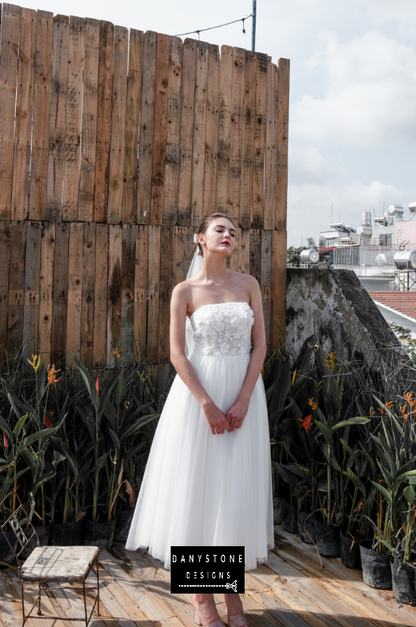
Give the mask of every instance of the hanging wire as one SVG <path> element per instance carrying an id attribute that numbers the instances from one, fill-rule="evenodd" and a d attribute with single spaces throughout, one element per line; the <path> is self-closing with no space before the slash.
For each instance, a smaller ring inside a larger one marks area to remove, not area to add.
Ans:
<path id="1" fill-rule="evenodd" d="M 176 37 L 180 37 L 189 35 L 194 34 L 198 34 L 198 38 L 199 40 L 200 33 L 220 28 L 231 25 L 240 22 L 244 23 L 243 24 L 243 34 L 245 34 L 244 22 L 253 16 L 253 13 L 248 16 L 216 26 L 192 31 L 175 35 Z"/>

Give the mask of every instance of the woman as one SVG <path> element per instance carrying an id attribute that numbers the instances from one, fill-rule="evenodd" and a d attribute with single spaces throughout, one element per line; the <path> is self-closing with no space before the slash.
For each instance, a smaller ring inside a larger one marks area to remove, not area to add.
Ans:
<path id="1" fill-rule="evenodd" d="M 273 525 L 269 433 L 264 388 L 260 374 L 266 352 L 265 334 L 260 289 L 254 277 L 228 270 L 225 263 L 235 248 L 235 228 L 228 216 L 214 212 L 202 222 L 198 231 L 198 247 L 203 256 L 202 270 L 173 289 L 171 302 L 170 339 L 171 360 L 177 374 L 165 404 L 154 439 L 126 547 L 132 550 L 143 547 L 170 568 L 170 546 L 245 546 L 246 571 L 256 568 L 257 561 L 266 561 L 268 548 L 273 548 Z M 213 595 L 199 594 L 192 597 L 196 622 L 207 627 L 221 627 Z M 247 626 L 239 594 L 225 594 L 229 623 L 231 627 Z M 185 353 L 186 317 L 191 321 L 195 346 L 188 358 Z"/>

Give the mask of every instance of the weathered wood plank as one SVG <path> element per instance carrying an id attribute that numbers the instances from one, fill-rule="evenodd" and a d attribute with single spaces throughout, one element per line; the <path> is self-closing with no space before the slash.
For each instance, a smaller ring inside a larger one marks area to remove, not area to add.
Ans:
<path id="1" fill-rule="evenodd" d="M 20 35 L 20 7 L 9 4 L 3 4 L 1 31 L 0 97 L 0 220 L 10 220 L 11 216 L 12 189 L 13 177 L 14 133 L 14 122 L 16 98 L 19 41 Z"/>
<path id="2" fill-rule="evenodd" d="M 250 247 L 249 256 L 250 254 L 249 270 L 250 274 L 255 277 L 259 284 L 261 284 L 261 271 L 262 267 L 261 262 L 261 256 L 258 254 L 261 249 L 261 231 L 258 229 L 252 229 L 250 232 Z"/>
<path id="3" fill-rule="evenodd" d="M 118 225 L 110 225 L 109 230 L 109 259 L 108 282 L 108 292 L 107 339 L 107 365 L 112 364 L 114 356 L 113 353 L 120 341 L 121 323 L 122 287 L 121 275 L 122 273 L 122 239 L 123 241 L 122 227 Z"/>
<path id="4" fill-rule="evenodd" d="M 179 186 L 178 191 L 178 213 L 177 220 L 179 225 L 184 226 L 189 226 L 191 217 L 192 163 L 195 92 L 196 70 L 198 51 L 197 42 L 192 39 L 185 39 L 183 47 L 182 94 L 181 111 L 180 148 Z"/>
<path id="5" fill-rule="evenodd" d="M 155 102 L 157 33 L 149 31 L 144 34 L 142 89 L 140 120 L 139 151 L 139 168 L 137 198 L 137 222 L 140 224 L 149 224 L 152 192 L 152 177 L 153 145 L 155 118 Z"/>
<path id="6" fill-rule="evenodd" d="M 272 298 L 271 329 L 271 346 L 272 350 L 281 347 L 285 342 L 286 306 L 286 261 L 287 239 L 286 231 L 273 231 L 272 240 L 272 288 L 271 292 Z"/>
<path id="7" fill-rule="evenodd" d="M 236 242 L 234 250 L 229 260 L 229 268 L 234 271 L 240 272 L 239 257 L 240 246 L 241 236 L 241 228 L 237 227 L 236 230 Z M 228 265 L 228 259 L 227 262 Z"/>
<path id="8" fill-rule="evenodd" d="M 48 175 L 50 107 L 51 95 L 51 81 L 53 26 L 53 13 L 37 10 L 36 47 L 34 73 L 34 93 L 31 172 L 29 218 L 33 220 L 44 220 L 46 212 Z"/>
<path id="9" fill-rule="evenodd" d="M 107 305 L 108 291 L 107 285 L 108 279 L 108 242 L 109 228 L 107 224 L 97 223 L 96 228 L 95 255 L 95 280 L 94 303 L 93 347 L 93 367 L 97 368 L 101 368 L 106 365 L 107 355 L 107 313 L 108 309 Z"/>
<path id="10" fill-rule="evenodd" d="M 265 167 L 264 216 L 264 228 L 270 230 L 275 229 L 277 189 L 277 118 L 278 108 L 276 84 L 277 70 L 268 58 L 267 83 L 266 129 L 265 148 Z"/>
<path id="11" fill-rule="evenodd" d="M 109 174 L 109 166 L 111 131 L 113 78 L 114 68 L 114 26 L 110 22 L 100 21 L 99 46 L 98 95 L 97 104 L 97 121 L 95 171 L 94 204 L 94 222 L 105 222 L 107 217 Z"/>
<path id="12" fill-rule="evenodd" d="M 253 166 L 254 144 L 254 128 L 256 97 L 256 76 L 257 72 L 256 53 L 247 51 L 246 55 L 245 78 L 243 104 L 242 150 L 241 177 L 241 192 L 240 223 L 246 226 L 251 224 L 252 207 L 253 197 Z"/>
<path id="13" fill-rule="evenodd" d="M 39 318 L 39 353 L 46 364 L 51 363 L 52 321 L 53 323 L 53 294 L 54 276 L 55 234 L 56 224 L 44 222 L 42 230 L 41 253 L 40 284 L 40 295 Z"/>
<path id="14" fill-rule="evenodd" d="M 160 323 L 158 336 L 159 340 L 158 359 L 159 363 L 167 363 L 169 359 L 169 332 L 170 310 L 170 300 L 173 287 L 172 273 L 173 257 L 173 232 L 172 228 L 166 227 L 162 227 L 161 231 L 160 248 L 160 271 L 159 294 L 159 308 L 158 315 Z"/>
<path id="15" fill-rule="evenodd" d="M 67 318 L 68 296 L 68 275 L 69 253 L 69 224 L 65 223 L 57 223 L 55 233 L 55 250 L 53 266 L 53 314 L 52 327 L 51 360 L 53 364 L 61 366 L 65 364 L 66 351 Z"/>
<path id="16" fill-rule="evenodd" d="M 272 231 L 268 230 L 261 230 L 261 280 L 260 285 L 262 296 L 263 311 L 265 324 L 266 336 L 266 341 L 268 345 L 270 341 L 271 309 L 272 301 L 271 295 L 272 283 Z"/>
<path id="17" fill-rule="evenodd" d="M 185 280 L 191 264 L 196 247 L 196 243 L 194 241 L 194 237 L 197 233 L 197 227 L 188 227 L 184 232 L 184 236 L 185 240 L 184 244 L 183 259 L 184 266 L 183 271 L 183 280 Z"/>
<path id="18" fill-rule="evenodd" d="M 241 229 L 239 236 L 239 244 L 238 248 L 239 258 L 239 272 L 249 274 L 250 270 L 250 229 Z"/>
<path id="19" fill-rule="evenodd" d="M 208 69 L 207 92 L 206 111 L 205 158 L 204 183 L 203 216 L 208 215 L 216 211 L 217 171 L 218 143 L 219 101 L 219 90 L 220 78 L 219 71 L 220 67 L 218 46 L 210 45 L 208 53 Z"/>
<path id="20" fill-rule="evenodd" d="M 191 218 L 191 224 L 198 227 L 203 218 L 204 182 L 205 158 L 206 130 L 207 106 L 208 74 L 209 44 L 202 42 L 198 42 L 198 52 L 196 72 L 195 97 L 194 109 L 195 108 L 193 137 L 192 174 Z"/>
<path id="21" fill-rule="evenodd" d="M 146 356 L 147 318 L 148 273 L 148 227 L 139 225 L 136 232 L 135 259 L 135 282 L 134 287 L 135 291 L 134 306 L 134 328 L 135 350 L 135 359 L 140 362 Z"/>
<path id="22" fill-rule="evenodd" d="M 260 53 L 256 53 L 257 68 L 256 79 L 256 93 L 255 106 L 254 129 L 253 181 L 252 216 L 252 223 L 255 228 L 263 228 L 264 220 L 264 158 L 265 146 L 266 124 L 267 90 L 267 70 L 268 62 L 267 55 Z"/>
<path id="23" fill-rule="evenodd" d="M 150 223 L 156 225 L 161 225 L 163 221 L 166 150 L 168 115 L 168 93 L 169 71 L 169 36 L 158 34 L 157 39 L 156 76 L 154 122 L 154 130 L 152 164 L 152 183 L 151 198 Z"/>
<path id="24" fill-rule="evenodd" d="M 232 86 L 233 62 L 233 48 L 226 46 L 221 46 L 221 52 L 220 75 L 220 98 L 219 121 L 219 127 L 218 131 L 219 135 L 218 153 L 217 174 L 217 203 L 218 211 L 228 214 L 230 213 L 228 187 L 230 159 L 231 123 L 231 108 Z"/>
<path id="25" fill-rule="evenodd" d="M 287 59 L 279 59 L 278 66 L 278 83 L 277 87 L 278 93 L 278 119 L 277 130 L 278 136 L 277 183 L 277 194 L 276 221 L 275 225 L 277 230 L 285 230 L 287 217 L 287 192 L 288 170 L 288 133 L 289 111 L 289 95 L 290 61 Z"/>
<path id="26" fill-rule="evenodd" d="M 134 311 L 135 277 L 136 239 L 137 225 L 123 225 L 122 242 L 122 262 L 121 285 L 122 292 L 121 305 L 121 332 L 119 346 L 122 350 L 122 360 L 127 363 L 131 363 L 134 357 Z"/>
<path id="27" fill-rule="evenodd" d="M 184 273 L 185 265 L 185 240 L 187 237 L 187 229 L 183 227 L 174 227 L 173 232 L 172 255 L 172 288 L 179 283 L 183 281 L 186 277 Z"/>
<path id="28" fill-rule="evenodd" d="M 10 257 L 11 235 L 10 222 L 6 221 L 0 221 L 0 370 L 2 367 L 6 357 L 7 333 L 7 323 L 9 296 L 9 269 Z"/>
<path id="29" fill-rule="evenodd" d="M 147 355 L 149 359 L 154 362 L 158 362 L 159 307 L 160 262 L 161 242 L 161 228 L 156 226 L 149 226 L 149 246 L 148 269 L 148 308 L 147 331 Z"/>
<path id="30" fill-rule="evenodd" d="M 23 328 L 24 348 L 23 355 L 28 357 L 38 352 L 38 341 L 39 331 L 38 327 L 39 317 L 40 291 L 41 234 L 42 225 L 38 222 L 27 223 L 26 240 L 25 275 L 24 280 L 24 324 Z"/>
<path id="31" fill-rule="evenodd" d="M 56 15 L 53 21 L 53 42 L 50 113 L 49 128 L 49 145 L 48 166 L 46 207 L 45 216 L 48 221 L 53 222 L 62 220 L 62 198 L 64 181 L 63 176 L 65 144 L 68 79 L 69 26 L 69 17 L 62 15 Z"/>
<path id="32" fill-rule="evenodd" d="M 7 326 L 7 351 L 10 358 L 16 358 L 22 348 L 24 315 L 25 264 L 26 242 L 26 222 L 12 222 L 10 226 L 11 230 L 11 235 L 9 289 L 9 296 Z"/>
<path id="33" fill-rule="evenodd" d="M 83 223 L 71 223 L 69 237 L 69 252 L 70 250 L 68 269 L 68 296 L 67 319 L 66 346 L 66 369 L 71 370 L 75 369 L 75 365 L 73 361 L 73 355 L 80 359 L 81 345 L 81 326 L 82 304 L 83 272 L 83 241 L 84 243 Z"/>
<path id="34" fill-rule="evenodd" d="M 81 138 L 83 84 L 84 58 L 84 41 L 85 19 L 71 16 L 70 20 L 69 35 L 68 70 L 68 82 L 66 124 L 65 151 L 63 203 L 62 215 L 64 221 L 76 222 L 78 218 L 79 178 L 79 169 Z"/>
<path id="35" fill-rule="evenodd" d="M 243 101 L 244 87 L 245 65 L 245 50 L 238 48 L 233 48 L 233 55 L 232 82 L 232 94 L 230 116 L 231 123 L 230 138 L 229 184 L 228 198 L 229 206 L 228 215 L 237 222 L 240 221 L 240 225 L 244 228 L 251 228 L 251 222 L 241 221 L 240 216 L 241 167 L 241 150 L 243 119 Z"/>
<path id="36" fill-rule="evenodd" d="M 93 367 L 93 346 L 94 324 L 94 310 L 95 276 L 96 240 L 96 223 L 84 223 L 83 228 L 83 252 L 82 275 L 81 325 L 81 339 L 80 358 L 83 364 L 87 367 Z"/>
<path id="37" fill-rule="evenodd" d="M 97 131 L 98 81 L 100 24 L 98 20 L 87 18 L 85 22 L 84 35 L 84 65 L 83 88 L 82 123 L 82 135 L 78 205 L 78 221 L 92 221 L 94 217 L 94 185 Z"/>
<path id="38" fill-rule="evenodd" d="M 129 54 L 129 60 L 127 86 L 127 97 L 124 166 L 124 180 L 122 204 L 122 219 L 123 223 L 136 223 L 137 213 L 137 178 L 138 156 L 138 138 L 139 120 L 141 101 L 143 61 L 143 35 L 142 31 L 130 29 Z"/>
<path id="39" fill-rule="evenodd" d="M 11 216 L 13 220 L 23 220 L 28 218 L 29 181 L 30 152 L 32 123 L 33 93 L 34 73 L 34 61 L 36 45 L 36 12 L 30 9 L 20 8 L 20 33 L 19 48 L 18 77 L 15 118 L 15 140 L 13 167 L 12 210 Z"/>
<path id="40" fill-rule="evenodd" d="M 169 71 L 168 78 L 167 111 L 166 149 L 165 168 L 164 197 L 163 206 L 164 204 L 163 224 L 166 226 L 172 226 L 176 224 L 178 215 L 178 191 L 180 160 L 180 138 L 181 108 L 182 62 L 183 48 L 181 39 L 176 37 L 170 37 L 169 48 Z"/>
<path id="41" fill-rule="evenodd" d="M 116 26 L 114 41 L 114 64 L 112 116 L 111 127 L 110 162 L 109 195 L 108 202 L 107 223 L 112 224 L 119 224 L 122 220 L 123 183 L 126 122 L 127 84 L 128 42 L 128 31 L 125 27 Z"/>

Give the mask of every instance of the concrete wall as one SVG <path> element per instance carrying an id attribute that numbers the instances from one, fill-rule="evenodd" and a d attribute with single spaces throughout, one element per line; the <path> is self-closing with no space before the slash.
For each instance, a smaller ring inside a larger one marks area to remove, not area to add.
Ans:
<path id="1" fill-rule="evenodd" d="M 335 350 L 341 359 L 350 362 L 354 360 L 364 361 L 370 367 L 376 366 L 382 355 L 394 360 L 396 365 L 401 362 L 408 364 L 408 359 L 398 340 L 379 311 L 374 302 L 353 271 L 348 270 L 287 268 L 286 336 L 287 348 L 290 355 L 297 355 L 305 339 L 316 333 L 321 346 L 326 351 Z"/>

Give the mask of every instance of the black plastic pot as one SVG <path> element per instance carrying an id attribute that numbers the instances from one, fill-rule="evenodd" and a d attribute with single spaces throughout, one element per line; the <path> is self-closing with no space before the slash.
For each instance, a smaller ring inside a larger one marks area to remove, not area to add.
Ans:
<path id="1" fill-rule="evenodd" d="M 282 523 L 283 529 L 289 532 L 294 534 L 298 532 L 297 516 L 297 512 L 296 508 L 289 503 L 284 499 L 282 499 Z"/>
<path id="2" fill-rule="evenodd" d="M 0 563 L 0 568 L 5 567 L 5 564 L 12 564 L 15 558 L 12 550 L 8 543 L 9 541 L 12 546 L 16 551 L 17 542 L 16 537 L 13 531 L 5 532 L 7 539 L 7 541 L 2 532 L 0 532 Z"/>
<path id="3" fill-rule="evenodd" d="M 134 512 L 134 508 L 125 510 L 121 510 L 117 515 L 113 541 L 116 541 L 125 543 L 129 532 Z"/>
<path id="4" fill-rule="evenodd" d="M 392 580 L 390 563 L 391 559 L 390 556 L 381 554 L 371 549 L 372 543 L 372 539 L 360 541 L 360 550 L 363 578 L 364 582 L 371 587 L 379 589 L 390 590 L 392 589 Z"/>
<path id="5" fill-rule="evenodd" d="M 361 566 L 360 545 L 359 541 L 354 540 L 352 536 L 346 533 L 346 528 L 340 527 L 340 555 L 342 564 L 348 568 L 357 570 L 361 570 Z"/>
<path id="6" fill-rule="evenodd" d="M 84 545 L 89 546 L 97 546 L 101 549 L 107 549 L 112 547 L 114 532 L 115 531 L 116 519 L 110 521 L 98 522 L 93 522 L 87 519 L 85 523 Z"/>
<path id="7" fill-rule="evenodd" d="M 339 527 L 334 525 L 328 525 L 317 517 L 315 517 L 315 541 L 320 555 L 327 557 L 339 557 L 340 553 L 340 548 Z"/>
<path id="8" fill-rule="evenodd" d="M 397 564 L 393 562 L 390 563 L 391 569 L 393 595 L 395 599 L 401 603 L 405 604 L 416 605 L 415 577 L 415 568 L 407 564 Z"/>
<path id="9" fill-rule="evenodd" d="M 39 538 L 40 546 L 47 546 L 49 542 L 51 530 L 51 524 L 47 524 L 47 525 L 36 527 L 36 532 Z M 20 560 L 26 560 L 30 555 L 37 545 L 37 540 L 35 535 L 32 539 L 22 552 L 19 557 Z M 27 534 L 31 535 L 32 531 L 31 528 L 26 531 Z"/>
<path id="10" fill-rule="evenodd" d="M 282 508 L 282 497 L 278 496 L 277 497 L 273 497 L 273 509 L 274 525 L 278 525 L 282 524 L 282 515 L 283 517 Z"/>
<path id="11" fill-rule="evenodd" d="M 314 514 L 312 514 L 298 510 L 297 514 L 298 532 L 301 540 L 306 543 L 311 544 L 315 541 L 315 518 Z"/>
<path id="12" fill-rule="evenodd" d="M 85 517 L 78 521 L 65 523 L 53 523 L 51 531 L 50 541 L 50 545 L 55 546 L 79 546 L 83 545 L 84 537 Z"/>

